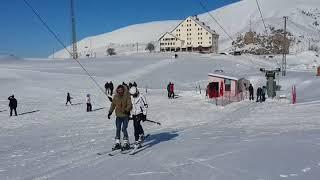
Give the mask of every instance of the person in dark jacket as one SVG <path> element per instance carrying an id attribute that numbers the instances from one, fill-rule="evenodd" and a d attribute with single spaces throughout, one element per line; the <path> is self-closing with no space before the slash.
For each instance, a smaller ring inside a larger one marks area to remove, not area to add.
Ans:
<path id="1" fill-rule="evenodd" d="M 110 85 L 107 81 L 104 86 L 105 88 L 105 89 L 107 96 L 110 92 Z"/>
<path id="2" fill-rule="evenodd" d="M 253 84 L 250 84 L 248 90 L 249 88 L 249 100 L 254 100 L 254 89 L 252 85 Z"/>
<path id="3" fill-rule="evenodd" d="M 170 90 L 171 82 L 169 82 L 169 84 L 167 86 L 168 97 L 170 100 L 171 95 Z"/>
<path id="4" fill-rule="evenodd" d="M 257 92 L 256 96 L 257 94 L 257 98 L 256 102 L 262 102 L 262 89 L 263 88 L 259 87 L 258 87 Z"/>
<path id="5" fill-rule="evenodd" d="M 137 88 L 137 83 L 135 82 L 134 81 L 133 86 Z"/>
<path id="6" fill-rule="evenodd" d="M 14 95 L 13 95 L 9 97 L 8 96 L 8 100 L 11 102 L 9 102 L 10 112 L 10 116 L 11 118 L 12 114 L 13 109 L 15 113 L 15 116 L 17 116 L 17 110 L 16 112 L 17 105 L 17 101 L 14 97 Z"/>
<path id="7" fill-rule="evenodd" d="M 174 84 L 172 82 L 170 85 L 170 98 L 173 98 L 171 99 L 175 98 L 174 88 Z"/>
<path id="8" fill-rule="evenodd" d="M 66 107 L 69 101 L 70 105 L 72 105 L 71 99 L 73 98 L 70 96 L 70 93 L 67 93 L 67 96 Z"/>
<path id="9" fill-rule="evenodd" d="M 110 94 L 112 97 L 114 89 L 114 86 L 111 80 L 109 83 Z"/>

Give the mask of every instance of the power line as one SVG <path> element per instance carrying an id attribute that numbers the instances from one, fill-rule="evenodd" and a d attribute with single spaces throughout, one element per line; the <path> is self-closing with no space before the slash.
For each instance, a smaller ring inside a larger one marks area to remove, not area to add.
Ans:
<path id="1" fill-rule="evenodd" d="M 263 22 L 264 27 L 267 35 L 268 33 L 267 28 L 262 14 L 258 0 L 256 0 L 256 2 L 258 9 L 260 13 L 261 18 Z"/>
<path id="2" fill-rule="evenodd" d="M 54 37 L 59 43 L 59 44 L 63 46 L 63 47 L 71 56 L 73 55 L 68 49 L 66 46 L 60 39 L 56 34 L 49 26 L 46 22 L 40 15 L 31 5 L 27 0 L 23 0 L 25 3 L 32 11 L 42 23 L 46 28 Z M 98 83 L 92 76 L 85 68 L 77 59 L 74 59 L 79 65 L 86 73 L 91 79 L 103 94 L 106 95 L 104 91 L 100 86 Z"/>
<path id="3" fill-rule="evenodd" d="M 199 2 L 201 6 L 205 11 L 205 13 L 206 11 L 209 15 L 218 25 L 228 37 L 231 41 L 235 41 L 233 39 L 222 26 L 213 16 L 205 5 L 200 1 Z"/>

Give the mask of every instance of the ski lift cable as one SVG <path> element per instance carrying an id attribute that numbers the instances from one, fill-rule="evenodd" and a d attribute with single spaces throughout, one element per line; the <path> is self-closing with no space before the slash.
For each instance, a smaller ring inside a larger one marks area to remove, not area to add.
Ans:
<path id="1" fill-rule="evenodd" d="M 260 13 L 261 18 L 265 29 L 266 34 L 268 35 L 268 33 L 266 25 L 262 14 L 260 6 L 258 0 L 256 0 L 257 7 Z"/>
<path id="2" fill-rule="evenodd" d="M 208 13 L 210 17 L 214 20 L 217 25 L 218 23 L 218 25 L 228 37 L 233 43 L 234 40 L 233 39 L 229 34 L 217 20 L 217 18 L 216 20 L 212 14 L 211 14 L 209 10 L 205 5 L 205 4 L 201 2 L 201 0 L 199 2 L 200 6 L 204 9 L 204 11 Z"/>
<path id="3" fill-rule="evenodd" d="M 54 37 L 63 48 L 71 55 L 73 54 L 68 50 L 68 48 L 66 46 L 60 39 L 57 35 L 49 26 L 46 22 L 41 16 L 32 6 L 27 0 L 23 0 L 25 3 L 32 11 L 42 23 L 45 27 Z M 95 84 L 104 95 L 107 96 L 104 91 L 100 86 L 96 80 L 93 77 L 80 62 L 76 59 L 74 59 L 85 72 Z"/>

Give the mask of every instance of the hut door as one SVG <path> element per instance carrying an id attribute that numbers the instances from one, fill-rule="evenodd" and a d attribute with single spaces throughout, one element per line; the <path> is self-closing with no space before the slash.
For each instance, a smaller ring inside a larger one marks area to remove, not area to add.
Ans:
<path id="1" fill-rule="evenodd" d="M 219 97 L 219 82 L 211 82 L 210 84 L 209 82 L 208 89 L 209 92 L 207 93 L 209 94 L 209 98 L 212 98 Z"/>

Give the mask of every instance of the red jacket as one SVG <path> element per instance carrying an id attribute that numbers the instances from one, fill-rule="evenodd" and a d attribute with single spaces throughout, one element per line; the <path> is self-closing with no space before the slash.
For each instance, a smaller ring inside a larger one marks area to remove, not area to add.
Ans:
<path id="1" fill-rule="evenodd" d="M 170 87 L 170 91 L 173 92 L 174 92 L 174 84 L 171 84 Z"/>

